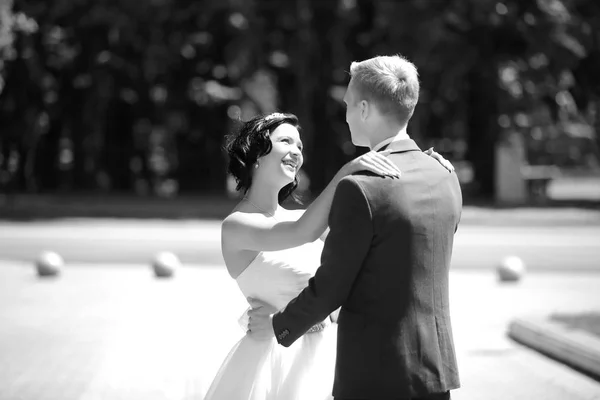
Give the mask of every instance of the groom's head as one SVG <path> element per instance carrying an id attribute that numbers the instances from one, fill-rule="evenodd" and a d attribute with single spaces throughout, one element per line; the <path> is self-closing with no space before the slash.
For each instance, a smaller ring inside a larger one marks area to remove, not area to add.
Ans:
<path id="1" fill-rule="evenodd" d="M 368 135 L 383 124 L 390 126 L 405 127 L 412 116 L 419 97 L 419 85 L 418 74 L 416 66 L 399 54 L 393 56 L 380 56 L 358 62 L 353 62 L 350 67 L 350 74 L 351 78 L 344 99 L 347 107 L 346 120 L 350 128 L 353 144 L 360 146 L 369 146 Z"/>

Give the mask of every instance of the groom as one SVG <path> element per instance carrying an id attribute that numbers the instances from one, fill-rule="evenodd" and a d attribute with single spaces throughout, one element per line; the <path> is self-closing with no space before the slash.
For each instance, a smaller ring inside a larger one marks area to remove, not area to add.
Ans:
<path id="1" fill-rule="evenodd" d="M 329 217 L 329 233 L 324 246 L 320 267 L 305 289 L 281 311 L 271 316 L 266 306 L 251 310 L 250 335 L 258 338 L 274 337 L 286 348 L 339 307 L 337 356 L 333 394 L 336 399 L 450 399 L 450 390 L 460 387 L 450 321 L 448 281 L 454 234 L 461 216 L 462 198 L 456 174 L 450 173 L 434 159 L 424 154 L 408 135 L 406 129 L 418 100 L 419 82 L 415 65 L 398 55 L 377 57 L 352 64 L 350 70 L 351 79 L 344 100 L 347 107 L 346 118 L 354 144 L 378 151 L 384 149 L 393 150 L 389 157 L 402 171 L 401 179 L 385 179 L 367 172 L 346 177 L 338 184 Z"/>

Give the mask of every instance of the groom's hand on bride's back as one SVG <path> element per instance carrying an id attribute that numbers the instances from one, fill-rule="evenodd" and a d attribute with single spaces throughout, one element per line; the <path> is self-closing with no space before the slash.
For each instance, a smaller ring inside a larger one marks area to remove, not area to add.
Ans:
<path id="1" fill-rule="evenodd" d="M 280 310 L 270 304 L 265 302 L 261 300 L 250 297 L 248 297 L 247 300 L 250 305 L 252 309 L 252 311 L 257 310 L 258 313 L 259 308 L 263 313 L 268 312 L 268 313 L 273 314 Z"/>
<path id="2" fill-rule="evenodd" d="M 248 311 L 248 330 L 247 334 L 251 337 L 260 340 L 266 340 L 274 337 L 274 333 L 272 323 L 272 315 L 279 310 L 269 304 L 258 299 L 248 298 L 248 301 L 252 308 L 252 309 Z"/>

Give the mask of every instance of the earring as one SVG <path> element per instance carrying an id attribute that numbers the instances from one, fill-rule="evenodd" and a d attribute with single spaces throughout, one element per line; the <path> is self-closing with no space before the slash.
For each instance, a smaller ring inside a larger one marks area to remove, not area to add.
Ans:
<path id="1" fill-rule="evenodd" d="M 257 169 L 258 169 L 259 165 L 259 163 L 257 162 L 254 164 L 254 168 Z"/>

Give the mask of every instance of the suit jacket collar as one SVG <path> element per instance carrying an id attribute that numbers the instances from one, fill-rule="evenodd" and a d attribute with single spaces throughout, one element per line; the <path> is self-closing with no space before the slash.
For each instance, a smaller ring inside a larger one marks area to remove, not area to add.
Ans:
<path id="1" fill-rule="evenodd" d="M 379 151 L 388 150 L 392 150 L 392 153 L 397 153 L 411 151 L 421 151 L 417 144 L 411 139 L 405 139 L 403 140 L 394 141 L 385 146 L 378 150 Z"/>

